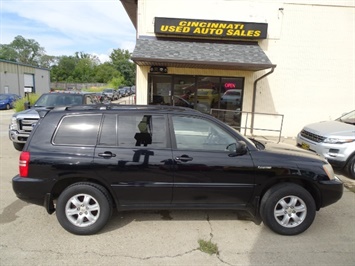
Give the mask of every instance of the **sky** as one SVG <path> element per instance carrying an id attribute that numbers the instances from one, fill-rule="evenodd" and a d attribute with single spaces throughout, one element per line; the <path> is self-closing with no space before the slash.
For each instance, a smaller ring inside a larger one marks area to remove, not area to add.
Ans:
<path id="1" fill-rule="evenodd" d="M 134 48 L 136 39 L 136 32 L 133 25 L 119 0 L 27 0 L 0 0 L 0 44 L 8 44 L 12 42 L 16 36 L 20 35 L 26 39 L 33 39 L 38 42 L 40 46 L 44 48 L 47 55 L 60 56 L 64 55 L 68 56 L 73 55 L 77 52 L 82 52 L 98 56 L 102 63 L 109 60 L 109 56 L 113 49 L 123 49 L 132 52 Z"/>

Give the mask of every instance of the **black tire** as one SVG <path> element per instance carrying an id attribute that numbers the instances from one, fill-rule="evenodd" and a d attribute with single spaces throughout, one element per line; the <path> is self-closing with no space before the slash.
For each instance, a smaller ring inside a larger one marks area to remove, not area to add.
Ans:
<path id="1" fill-rule="evenodd" d="M 347 173 L 349 178 L 354 179 L 355 179 L 355 155 L 353 155 L 349 160 L 346 165 L 346 171 Z"/>
<path id="2" fill-rule="evenodd" d="M 75 183 L 64 190 L 60 195 L 57 202 L 56 213 L 57 218 L 62 227 L 69 232 L 78 235 L 89 235 L 94 234 L 101 230 L 105 226 L 112 214 L 112 201 L 106 189 L 99 185 L 92 183 Z"/>
<path id="3" fill-rule="evenodd" d="M 296 235 L 302 233 L 310 227 L 315 217 L 316 211 L 316 207 L 314 199 L 308 191 L 302 187 L 298 185 L 290 183 L 282 183 L 270 188 L 265 194 L 262 199 L 260 207 L 260 215 L 265 225 L 275 232 L 282 235 Z"/>
<path id="4" fill-rule="evenodd" d="M 6 106 L 6 110 L 10 110 L 11 108 L 11 107 L 8 103 Z"/>
<path id="5" fill-rule="evenodd" d="M 23 150 L 25 144 L 21 143 L 19 143 L 13 142 L 13 145 L 16 150 L 21 151 Z"/>

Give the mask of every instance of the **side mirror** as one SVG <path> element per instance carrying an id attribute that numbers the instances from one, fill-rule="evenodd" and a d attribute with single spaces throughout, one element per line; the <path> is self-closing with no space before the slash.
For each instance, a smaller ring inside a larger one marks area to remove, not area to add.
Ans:
<path id="1" fill-rule="evenodd" d="M 238 141 L 235 143 L 229 144 L 227 147 L 227 148 L 231 153 L 227 156 L 231 157 L 234 157 L 243 155 L 247 153 L 247 146 L 245 142 L 243 141 Z"/>

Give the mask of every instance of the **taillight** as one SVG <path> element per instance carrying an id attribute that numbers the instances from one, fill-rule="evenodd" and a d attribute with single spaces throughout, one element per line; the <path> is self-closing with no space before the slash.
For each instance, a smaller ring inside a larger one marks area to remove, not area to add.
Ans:
<path id="1" fill-rule="evenodd" d="M 19 162 L 19 173 L 21 177 L 28 177 L 28 173 L 30 157 L 30 153 L 28 152 L 21 152 Z"/>

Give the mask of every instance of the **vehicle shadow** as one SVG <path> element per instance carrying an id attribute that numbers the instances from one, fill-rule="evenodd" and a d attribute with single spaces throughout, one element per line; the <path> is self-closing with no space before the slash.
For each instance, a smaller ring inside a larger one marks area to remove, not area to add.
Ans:
<path id="1" fill-rule="evenodd" d="M 355 193 L 355 180 L 349 177 L 349 175 L 342 169 L 334 169 L 334 172 L 339 179 L 344 183 L 344 187 Z"/>
<path id="2" fill-rule="evenodd" d="M 172 221 L 172 222 L 179 221 L 185 222 L 198 221 L 207 221 L 207 222 L 211 219 L 221 221 L 225 220 L 232 221 L 243 221 L 252 223 L 256 224 L 260 224 L 246 211 L 225 210 L 162 210 L 122 211 L 118 211 L 114 208 L 112 216 L 107 225 L 101 230 L 99 234 L 104 234 L 113 231 L 118 230 L 127 226 L 133 222 L 150 222 L 148 221 L 156 222 L 163 221 L 167 222 Z"/>

